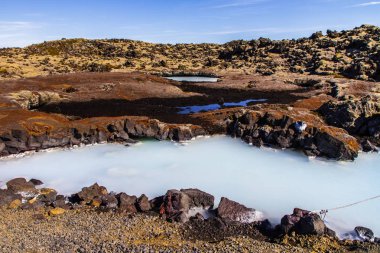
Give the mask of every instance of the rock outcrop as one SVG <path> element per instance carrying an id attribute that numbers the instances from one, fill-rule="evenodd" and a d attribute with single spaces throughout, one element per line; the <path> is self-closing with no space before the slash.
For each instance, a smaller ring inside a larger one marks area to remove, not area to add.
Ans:
<path id="1" fill-rule="evenodd" d="M 118 201 L 118 205 L 119 209 L 128 213 L 136 213 L 137 211 L 136 205 L 137 201 L 137 197 L 128 195 L 125 193 L 118 193 L 120 194 L 116 195 Z"/>
<path id="2" fill-rule="evenodd" d="M 211 195 L 197 189 L 183 189 L 179 191 L 177 190 L 170 190 L 161 198 L 162 202 L 159 209 L 160 214 L 164 216 L 166 219 L 171 220 L 182 222 L 188 221 L 191 216 L 190 210 L 192 209 L 200 211 L 206 211 L 211 210 L 214 204 L 214 197 Z"/>
<path id="3" fill-rule="evenodd" d="M 362 136 L 370 136 L 379 138 L 380 134 L 380 102 L 375 97 L 367 96 L 362 98 L 344 97 L 338 101 L 330 101 L 322 105 L 318 110 L 318 111 L 324 118 L 328 124 L 345 129 L 350 133 Z"/>
<path id="4" fill-rule="evenodd" d="M 293 231 L 301 235 L 326 235 L 336 237 L 335 232 L 328 228 L 323 221 L 319 215 L 315 213 L 297 208 L 295 208 L 292 215 L 285 215 L 281 220 L 280 228 L 283 233 L 286 234 L 292 233 Z"/>
<path id="5" fill-rule="evenodd" d="M 219 205 L 217 209 L 217 216 L 224 220 L 229 221 L 235 221 L 243 223 L 251 223 L 255 221 L 259 221 L 263 219 L 261 213 L 257 211 L 252 208 L 248 208 L 245 206 L 234 201 L 227 199 L 229 198 L 222 197 L 220 201 Z"/>
<path id="6" fill-rule="evenodd" d="M 154 138 L 160 140 L 186 141 L 200 135 L 205 135 L 206 131 L 201 127 L 193 125 L 180 125 L 163 123 L 157 120 L 151 119 L 144 117 L 126 117 L 122 118 L 115 118 L 111 119 L 99 118 L 89 120 L 83 120 L 63 125 L 56 129 L 37 129 L 38 125 L 25 125 L 25 129 L 16 129 L 6 132 L 0 133 L 0 155 L 2 156 L 43 149 L 62 147 L 72 147 L 73 145 L 90 144 L 109 142 L 132 143 L 136 142 L 135 139 L 145 137 Z"/>
<path id="7" fill-rule="evenodd" d="M 355 231 L 359 237 L 360 238 L 365 241 L 369 241 L 373 242 L 375 239 L 375 237 L 373 231 L 371 229 L 364 227 L 359 226 L 354 228 Z"/>
<path id="8" fill-rule="evenodd" d="M 262 110 L 258 111 L 248 110 L 242 110 L 238 113 L 228 120 L 228 133 L 233 136 L 242 138 L 246 142 L 256 146 L 267 145 L 282 148 L 292 148 L 301 150 L 310 156 L 318 156 L 341 160 L 352 160 L 357 156 L 360 147 L 356 139 L 343 130 L 335 127 L 326 127 L 318 117 L 307 111 L 294 108 L 290 110 Z M 296 122 L 302 122 L 307 126 L 304 131 L 300 131 L 296 126 Z"/>

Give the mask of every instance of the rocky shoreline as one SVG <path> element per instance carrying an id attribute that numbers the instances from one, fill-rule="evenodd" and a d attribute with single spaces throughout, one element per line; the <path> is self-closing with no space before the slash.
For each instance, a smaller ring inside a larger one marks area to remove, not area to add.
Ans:
<path id="1" fill-rule="evenodd" d="M 62 148 L 99 143 L 112 142 L 127 144 L 136 142 L 140 138 L 153 138 L 159 140 L 187 141 L 199 136 L 218 134 L 227 134 L 233 137 L 238 137 L 248 143 L 258 147 L 265 146 L 284 149 L 289 148 L 301 150 L 308 156 L 324 157 L 339 160 L 354 160 L 361 149 L 366 152 L 377 151 L 376 147 L 379 143 L 380 127 L 378 114 L 380 107 L 373 107 L 374 113 L 367 117 L 356 118 L 352 117 L 346 120 L 360 122 L 352 136 L 344 130 L 351 131 L 352 126 L 325 126 L 321 120 L 311 113 L 304 110 L 286 109 L 277 108 L 271 110 L 260 108 L 256 109 L 226 110 L 228 117 L 223 118 L 219 125 L 226 132 L 209 132 L 201 126 L 189 124 L 169 124 L 144 117 L 123 117 L 103 119 L 92 119 L 89 123 L 81 121 L 71 123 L 69 128 L 61 128 L 55 133 L 48 132 L 45 128 L 24 130 L 14 129 L 0 135 L 0 156 L 5 156 L 17 154 L 29 151 L 36 151 L 53 148 Z M 333 109 L 325 109 L 331 102 L 322 105 L 320 109 L 325 117 L 341 118 L 340 122 L 344 121 L 344 116 L 332 116 L 338 113 Z M 298 124 L 305 124 L 305 129 L 300 130 Z M 366 115 L 366 112 L 358 112 L 358 115 Z"/>
<path id="2" fill-rule="evenodd" d="M 291 82 L 281 77 L 273 81 L 261 76 L 226 76 L 211 89 L 207 83 L 199 84 L 180 83 L 140 73 L 133 74 L 89 74 L 84 77 L 101 90 L 91 93 L 91 89 L 80 91 L 91 84 L 84 85 L 75 79 L 83 76 L 77 74 L 55 77 L 46 77 L 15 82 L 11 85 L 6 83 L 14 92 L 2 91 L 0 98 L 0 124 L 2 128 L 0 132 L 0 157 L 45 149 L 109 142 L 132 143 L 141 138 L 154 138 L 158 140 L 186 141 L 198 136 L 206 135 L 225 134 L 237 137 L 255 146 L 269 146 L 275 148 L 289 148 L 303 151 L 306 155 L 322 157 L 338 160 L 354 160 L 361 150 L 366 152 L 375 151 L 380 144 L 380 134 L 379 123 L 380 107 L 378 97 L 362 90 L 357 95 L 355 85 L 346 89 L 345 78 L 334 82 L 339 94 L 335 97 L 327 95 L 332 90 L 331 79 L 296 79 Z M 178 113 L 179 107 L 197 104 L 217 103 L 220 99 L 233 101 L 249 98 L 255 94 L 268 97 L 267 102 L 248 105 L 244 108 L 226 108 L 213 111 L 182 115 Z M 168 92 L 152 95 L 149 89 L 141 91 L 129 82 L 136 82 L 160 88 L 172 92 L 173 99 L 160 96 L 169 96 Z M 55 82 L 72 82 L 73 92 L 67 93 L 66 89 L 46 92 Z M 122 80 L 127 83 L 110 91 L 103 91 L 105 80 Z M 25 88 L 36 81 L 48 83 L 34 91 L 26 92 Z M 140 98 L 116 99 L 119 95 L 128 96 L 142 91 Z M 254 88 L 240 87 L 248 81 L 251 86 L 253 78 L 261 87 Z M 377 85 L 360 81 L 357 85 L 361 87 L 366 84 L 367 89 L 372 89 Z M 266 85 L 275 91 L 261 91 Z M 87 100 L 92 93 L 95 99 Z M 281 82 L 281 88 L 276 87 Z"/>
<path id="3" fill-rule="evenodd" d="M 106 188 L 97 184 L 85 187 L 80 191 L 69 196 L 59 195 L 55 189 L 43 188 L 43 182 L 36 179 L 27 180 L 23 178 L 16 178 L 6 183 L 7 189 L 0 189 L 0 207 L 4 215 L 0 225 L 14 215 L 30 216 L 32 223 L 28 226 L 48 226 L 60 223 L 61 217 L 69 217 L 76 222 L 88 222 L 89 217 L 96 218 L 104 216 L 111 220 L 123 219 L 126 224 L 138 222 L 158 233 L 145 239 L 145 242 L 138 243 L 139 234 L 134 235 L 126 232 L 125 236 L 136 239 L 116 245 L 109 239 L 103 238 L 103 244 L 114 252 L 121 252 L 122 250 L 143 247 L 150 249 L 169 251 L 177 249 L 184 250 L 191 245 L 194 252 L 211 250 L 203 247 L 211 243 L 219 250 L 237 247 L 249 247 L 253 244 L 257 244 L 262 247 L 283 252 L 308 252 L 313 250 L 320 252 L 363 252 L 375 252 L 380 249 L 379 238 L 376 238 L 370 229 L 361 227 L 354 228 L 361 241 L 339 240 L 334 232 L 325 225 L 319 214 L 295 208 L 292 214 L 286 215 L 282 218 L 279 225 L 274 226 L 257 211 L 226 198 L 221 198 L 218 207 L 214 208 L 215 199 L 212 195 L 197 189 L 168 190 L 164 195 L 149 200 L 144 193 L 139 197 L 129 195 L 123 192 L 119 193 L 108 192 Z M 61 237 L 66 233 L 73 233 L 72 229 L 63 228 L 55 232 L 58 237 L 56 241 L 42 240 L 38 244 L 28 245 L 15 244 L 11 247 L 3 243 L 11 237 L 19 236 L 24 240 L 23 235 L 13 229 L 13 233 L 0 242 L 0 248 L 18 247 L 24 250 L 37 250 L 37 247 L 54 247 L 54 250 L 66 250 L 83 252 L 95 250 L 100 246 L 96 243 L 89 243 L 94 238 L 86 236 L 87 243 L 69 244 L 67 237 Z M 176 241 L 180 246 L 166 243 L 177 230 Z M 166 232 L 160 232 L 158 227 L 167 227 Z M 241 245 L 242 240 L 249 241 L 247 244 Z M 87 221 L 77 221 L 85 216 Z M 103 227 L 108 231 L 112 227 Z M 229 242 L 228 247 L 224 244 Z"/>

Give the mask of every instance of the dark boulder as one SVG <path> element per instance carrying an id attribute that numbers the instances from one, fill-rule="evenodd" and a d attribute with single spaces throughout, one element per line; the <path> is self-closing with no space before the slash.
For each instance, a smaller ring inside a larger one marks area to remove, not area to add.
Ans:
<path id="1" fill-rule="evenodd" d="M 365 241 L 374 241 L 375 238 L 374 235 L 373 231 L 371 229 L 364 227 L 359 226 L 354 228 L 355 231 L 360 238 Z"/>
<path id="2" fill-rule="evenodd" d="M 67 200 L 65 196 L 61 195 L 57 195 L 55 200 L 53 204 L 51 205 L 55 208 L 58 208 L 69 209 L 69 203 L 65 203 L 68 202 L 65 200 Z"/>
<path id="3" fill-rule="evenodd" d="M 305 210 L 297 208 L 296 207 L 291 215 L 285 215 L 281 220 L 280 228 L 283 234 L 289 234 L 294 231 L 298 234 L 303 235 L 325 235 L 335 237 L 336 235 L 334 231 L 326 227 L 326 226 L 321 218 L 318 214 Z"/>
<path id="4" fill-rule="evenodd" d="M 351 134 L 358 134 L 364 136 L 374 136 L 376 133 L 376 127 L 380 121 L 378 120 L 380 112 L 380 103 L 374 97 L 366 96 L 359 99 L 356 98 L 346 97 L 339 101 L 330 101 L 323 104 L 318 110 L 318 111 L 324 118 L 328 124 L 338 127 L 343 128 Z M 370 131 L 369 124 L 374 125 Z M 374 124 L 369 122 L 373 121 Z"/>
<path id="5" fill-rule="evenodd" d="M 249 223 L 255 221 L 259 218 L 258 214 L 254 209 L 245 207 L 245 206 L 234 201 L 227 199 L 229 198 L 222 197 L 218 207 L 217 210 L 217 216 L 227 221 L 236 221 L 244 223 Z"/>
<path id="6" fill-rule="evenodd" d="M 358 152 L 355 150 L 348 148 L 347 149 L 347 144 L 336 138 L 332 135 L 325 132 L 317 132 L 315 136 L 314 135 L 315 143 L 315 144 L 319 153 L 326 157 L 338 160 L 353 160 L 358 156 Z"/>
<path id="7" fill-rule="evenodd" d="M 378 150 L 376 146 L 371 142 L 368 140 L 363 140 L 361 143 L 362 150 L 365 152 L 377 152 Z"/>
<path id="8" fill-rule="evenodd" d="M 32 182 L 28 182 L 25 178 L 16 178 L 11 180 L 6 183 L 7 187 L 7 189 L 15 193 L 28 192 L 32 193 L 37 191 L 36 190 L 35 186 Z"/>
<path id="9" fill-rule="evenodd" d="M 137 211 L 136 207 L 137 201 L 137 197 L 135 196 L 130 196 L 125 193 L 119 193 L 116 197 L 118 201 L 119 207 L 119 209 L 128 213 L 136 213 Z"/>
<path id="10" fill-rule="evenodd" d="M 99 198 L 108 194 L 108 192 L 106 188 L 102 186 L 99 186 L 96 182 L 94 185 L 87 187 L 81 188 L 83 189 L 72 197 L 75 201 L 75 199 L 80 200 L 77 202 L 84 202 L 85 204 L 89 204 L 90 202 L 96 198 Z"/>
<path id="11" fill-rule="evenodd" d="M 151 210 L 156 212 L 160 212 L 161 207 L 163 206 L 164 200 L 164 196 L 160 196 L 155 198 L 151 200 L 150 199 Z"/>
<path id="12" fill-rule="evenodd" d="M 325 232 L 326 227 L 324 223 L 318 214 L 311 213 L 301 218 L 300 218 L 299 222 L 296 223 L 295 227 L 295 231 L 297 234 L 306 235 L 323 235 Z"/>
<path id="13" fill-rule="evenodd" d="M 151 206 L 148 198 L 146 195 L 142 194 L 137 200 L 136 206 L 137 206 L 138 211 L 145 212 L 146 212 L 151 210 Z"/>
<path id="14" fill-rule="evenodd" d="M 57 193 L 54 189 L 44 188 L 40 190 L 37 197 L 37 200 L 43 203 L 48 206 L 49 205 L 51 205 L 56 201 Z"/>
<path id="15" fill-rule="evenodd" d="M 163 203 L 160 208 L 160 214 L 165 216 L 167 218 L 165 219 L 181 222 L 186 222 L 188 219 L 186 215 L 188 212 L 192 203 L 192 201 L 190 197 L 185 193 L 181 191 L 175 190 L 168 190 L 163 199 Z"/>
<path id="16" fill-rule="evenodd" d="M 161 203 L 159 210 L 160 214 L 169 220 L 180 222 L 187 222 L 191 216 L 196 216 L 198 212 L 202 212 L 202 210 L 207 212 L 213 207 L 214 203 L 214 196 L 200 190 L 196 189 L 181 189 L 180 191 L 176 190 L 168 190 L 164 196 L 160 198 L 156 198 L 154 205 L 157 206 Z"/>
<path id="17" fill-rule="evenodd" d="M 101 196 L 101 206 L 107 209 L 116 209 L 118 206 L 118 202 L 117 197 L 113 194 L 109 194 Z"/>
<path id="18" fill-rule="evenodd" d="M 21 205 L 21 209 L 24 210 L 43 210 L 45 208 L 45 204 L 40 201 L 29 201 L 27 202 L 26 202 Z"/>
<path id="19" fill-rule="evenodd" d="M 31 179 L 28 181 L 32 183 L 36 186 L 44 185 L 43 184 L 43 182 L 41 180 L 35 179 Z"/>
<path id="20" fill-rule="evenodd" d="M 186 194 L 190 199 L 189 208 L 198 207 L 208 208 L 212 208 L 214 205 L 214 196 L 212 195 L 197 189 L 181 189 L 180 191 Z"/>
<path id="21" fill-rule="evenodd" d="M 2 152 L 6 150 L 6 146 L 4 142 L 3 144 L 3 142 L 0 138 L 0 154 L 4 153 Z"/>
<path id="22" fill-rule="evenodd" d="M 18 194 L 15 194 L 14 192 L 7 189 L 0 189 L 0 207 L 6 207 L 11 203 L 16 200 L 19 200 L 21 203 L 22 197 L 22 196 Z"/>

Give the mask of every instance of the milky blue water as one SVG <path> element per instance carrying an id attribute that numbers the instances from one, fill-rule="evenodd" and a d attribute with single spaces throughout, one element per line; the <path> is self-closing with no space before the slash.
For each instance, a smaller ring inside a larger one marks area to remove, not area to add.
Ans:
<path id="1" fill-rule="evenodd" d="M 224 196 L 264 212 L 265 216 L 275 223 L 285 214 L 291 213 L 294 207 L 315 210 L 333 208 L 380 194 L 380 154 L 361 154 L 355 162 L 340 162 L 310 159 L 298 152 L 256 148 L 229 137 L 220 136 L 216 137 L 196 139 L 185 146 L 171 142 L 146 141 L 135 146 L 127 147 L 117 144 L 109 144 L 90 146 L 69 150 L 36 153 L 30 156 L 0 161 L 0 179 L 2 186 L 7 180 L 17 177 L 37 178 L 43 180 L 47 186 L 57 189 L 60 193 L 69 194 L 79 191 L 83 187 L 97 182 L 114 191 L 138 195 L 144 193 L 152 198 L 163 194 L 169 189 L 198 188 L 214 195 L 217 200 Z M 352 230 L 357 225 L 371 227 L 376 234 L 380 236 L 380 200 L 378 199 L 359 205 L 337 211 L 331 211 L 326 218 L 330 227 L 338 231 L 341 235 Z"/>
<path id="2" fill-rule="evenodd" d="M 218 110 L 224 107 L 244 107 L 248 105 L 250 103 L 257 102 L 264 102 L 268 100 L 266 99 L 249 99 L 247 100 L 236 102 L 229 102 L 223 103 L 223 107 L 219 104 L 218 104 L 199 105 L 180 107 L 177 108 L 181 110 L 177 113 L 179 114 L 185 114 L 196 113 L 206 111 L 211 111 Z"/>
<path id="3" fill-rule="evenodd" d="M 171 77 L 165 77 L 165 78 L 176 81 L 183 82 L 217 82 L 218 80 L 219 79 L 215 77 L 211 77 L 193 76 L 173 76 Z"/>

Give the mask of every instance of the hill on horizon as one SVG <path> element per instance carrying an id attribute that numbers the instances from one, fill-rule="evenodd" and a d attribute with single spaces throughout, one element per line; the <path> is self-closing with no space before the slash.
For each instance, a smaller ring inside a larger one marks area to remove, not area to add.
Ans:
<path id="1" fill-rule="evenodd" d="M 187 72 L 205 72 L 221 73 L 229 71 L 234 71 L 242 73 L 257 73 L 265 75 L 270 75 L 280 72 L 307 73 L 374 81 L 380 81 L 380 28 L 372 25 L 363 25 L 351 30 L 339 31 L 315 32 L 310 37 L 290 40 L 272 40 L 265 38 L 247 41 L 243 40 L 236 40 L 222 44 L 205 43 L 199 44 L 160 44 L 124 39 L 66 39 L 50 41 L 21 48 L 6 48 L 0 49 L 0 80 L 53 74 L 79 72 L 105 72 L 114 71 L 123 72 L 138 71 L 154 73 Z"/>

